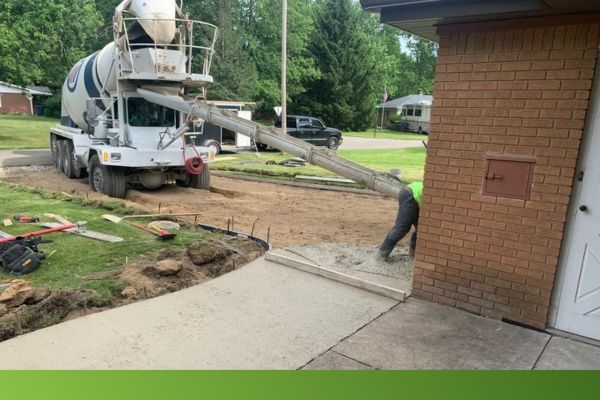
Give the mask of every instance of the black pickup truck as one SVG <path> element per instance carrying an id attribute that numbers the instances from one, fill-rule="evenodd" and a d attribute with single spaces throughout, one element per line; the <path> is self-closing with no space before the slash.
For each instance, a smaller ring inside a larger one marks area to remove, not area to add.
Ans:
<path id="1" fill-rule="evenodd" d="M 303 116 L 296 116 L 292 115 L 287 117 L 287 133 L 291 136 L 300 139 L 317 146 L 324 146 L 332 150 L 336 150 L 343 142 L 342 133 L 339 129 L 327 127 L 321 120 L 313 117 Z M 281 128 L 281 121 L 277 120 L 274 126 Z"/>

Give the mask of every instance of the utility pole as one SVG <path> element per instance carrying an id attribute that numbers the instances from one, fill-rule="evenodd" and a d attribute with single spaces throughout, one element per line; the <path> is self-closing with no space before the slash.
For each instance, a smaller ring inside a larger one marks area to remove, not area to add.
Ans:
<path id="1" fill-rule="evenodd" d="M 287 28 L 288 6 L 287 0 L 282 0 L 282 30 L 281 73 L 281 103 L 282 108 L 281 119 L 282 134 L 287 135 Z"/>

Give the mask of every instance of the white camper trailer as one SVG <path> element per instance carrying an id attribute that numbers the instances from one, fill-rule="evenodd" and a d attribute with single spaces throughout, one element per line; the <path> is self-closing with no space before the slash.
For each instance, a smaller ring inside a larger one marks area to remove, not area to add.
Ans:
<path id="1" fill-rule="evenodd" d="M 432 102 L 429 100 L 424 100 L 413 104 L 406 104 L 402 107 L 401 116 L 402 116 L 401 121 L 405 125 L 407 130 L 422 133 L 429 133 L 429 129 L 431 114 L 431 106 Z"/>

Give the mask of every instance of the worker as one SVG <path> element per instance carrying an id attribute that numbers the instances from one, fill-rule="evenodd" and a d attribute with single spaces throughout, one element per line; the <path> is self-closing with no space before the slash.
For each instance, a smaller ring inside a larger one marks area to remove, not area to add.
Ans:
<path id="1" fill-rule="evenodd" d="M 414 225 L 415 230 L 411 238 L 409 250 L 409 255 L 413 258 L 415 254 L 417 235 L 417 231 L 420 207 L 422 199 L 423 187 L 423 182 L 416 182 L 407 186 L 401 190 L 398 196 L 399 209 L 396 218 L 395 225 L 389 233 L 381 246 L 379 250 L 379 257 L 386 259 L 389 257 L 397 243 L 405 237 Z"/>

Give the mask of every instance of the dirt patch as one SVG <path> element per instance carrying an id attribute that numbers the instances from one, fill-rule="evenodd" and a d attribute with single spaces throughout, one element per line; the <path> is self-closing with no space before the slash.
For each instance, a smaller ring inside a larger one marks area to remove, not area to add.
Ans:
<path id="1" fill-rule="evenodd" d="M 95 295 L 94 291 L 74 290 L 61 290 L 52 292 L 46 289 L 40 289 L 47 292 L 48 296 L 44 298 L 32 298 L 28 302 L 17 307 L 10 307 L 6 309 L 6 314 L 0 317 L 0 341 L 6 340 L 16 336 L 30 332 L 59 323 L 72 311 L 79 308 L 85 308 L 85 305 L 93 299 Z"/>
<path id="2" fill-rule="evenodd" d="M 206 239 L 192 242 L 184 250 L 165 249 L 155 257 L 143 257 L 127 265 L 121 270 L 90 274 L 82 278 L 90 281 L 108 279 L 116 279 L 127 287 L 107 304 L 98 305 L 96 292 L 92 290 L 50 290 L 46 288 L 34 288 L 28 281 L 18 280 L 2 283 L 11 285 L 2 292 L 4 298 L 0 299 L 0 341 L 73 319 L 139 301 L 178 291 L 218 277 L 239 268 L 263 255 L 264 250 L 259 244 L 246 238 L 234 237 L 211 237 Z M 157 267 L 169 262 L 180 266 L 166 274 Z"/>
<path id="3" fill-rule="evenodd" d="M 380 244 L 393 225 L 398 203 L 392 199 L 375 196 L 293 187 L 269 183 L 253 182 L 221 177 L 213 177 L 211 192 L 167 186 L 155 191 L 129 191 L 126 199 L 132 206 L 154 212 L 161 206 L 162 212 L 201 212 L 197 222 L 224 228 L 232 218 L 235 230 L 250 233 L 253 227 L 255 236 L 266 238 L 270 227 L 270 239 L 275 248 L 301 244 L 342 243 Z M 70 180 L 54 169 L 48 168 L 42 170 L 12 169 L 0 170 L 0 180 L 40 188 L 51 191 L 103 197 L 89 192 L 89 185 L 86 179 Z"/>

